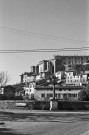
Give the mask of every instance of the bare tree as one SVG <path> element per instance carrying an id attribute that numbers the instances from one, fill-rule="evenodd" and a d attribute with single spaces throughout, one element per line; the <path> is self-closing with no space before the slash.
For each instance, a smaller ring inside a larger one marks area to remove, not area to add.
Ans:
<path id="1" fill-rule="evenodd" d="M 0 87 L 5 86 L 9 80 L 9 76 L 8 76 L 7 72 L 2 72 L 4 71 L 0 72 Z"/>

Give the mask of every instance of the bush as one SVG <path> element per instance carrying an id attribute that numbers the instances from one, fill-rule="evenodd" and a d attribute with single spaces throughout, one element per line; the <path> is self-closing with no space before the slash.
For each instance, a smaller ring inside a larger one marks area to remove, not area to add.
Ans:
<path id="1" fill-rule="evenodd" d="M 2 94 L 4 95 L 0 95 L 0 100 L 11 100 L 15 99 L 15 96 L 10 95 L 6 95 Z"/>
<path id="2" fill-rule="evenodd" d="M 50 103 L 45 101 L 35 101 L 31 103 L 30 101 L 29 106 L 30 109 L 30 105 L 32 109 L 39 110 L 49 110 L 50 106 Z"/>
<path id="3" fill-rule="evenodd" d="M 15 100 L 23 100 L 23 97 L 21 96 L 15 96 Z"/>
<path id="4" fill-rule="evenodd" d="M 88 94 L 87 93 L 84 89 L 80 91 L 79 96 L 79 100 L 82 101 L 88 101 Z"/>
<path id="5" fill-rule="evenodd" d="M 23 100 L 22 96 L 17 96 L 7 95 L 1 94 L 0 96 L 0 100 Z"/>
<path id="6" fill-rule="evenodd" d="M 58 101 L 58 109 L 61 110 L 89 110 L 89 102 L 87 101 Z"/>

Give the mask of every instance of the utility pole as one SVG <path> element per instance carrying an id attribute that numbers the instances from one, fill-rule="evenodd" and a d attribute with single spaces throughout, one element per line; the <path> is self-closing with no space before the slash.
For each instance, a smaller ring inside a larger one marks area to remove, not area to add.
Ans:
<path id="1" fill-rule="evenodd" d="M 55 86 L 57 79 L 54 75 L 51 77 L 50 76 L 50 80 L 53 86 L 53 100 L 55 100 Z"/>
<path id="2" fill-rule="evenodd" d="M 55 84 L 53 84 L 53 98 L 55 101 Z"/>
<path id="3" fill-rule="evenodd" d="M 54 99 L 50 100 L 50 110 L 57 110 L 58 108 L 58 102 L 55 98 L 55 87 L 56 81 L 57 81 L 55 76 L 52 77 L 53 90 L 53 98 Z"/>
<path id="4" fill-rule="evenodd" d="M 53 86 L 53 99 L 50 100 L 50 110 L 57 110 L 58 108 L 58 102 L 55 98 L 55 86 L 57 82 L 57 80 L 56 76 L 52 75 L 51 77 L 50 75 L 48 82 L 50 82 Z"/>

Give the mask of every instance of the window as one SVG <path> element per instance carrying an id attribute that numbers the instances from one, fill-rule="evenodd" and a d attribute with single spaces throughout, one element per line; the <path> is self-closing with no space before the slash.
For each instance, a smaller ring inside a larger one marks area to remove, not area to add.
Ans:
<path id="1" fill-rule="evenodd" d="M 44 65 L 44 69 L 47 70 L 47 62 L 45 62 Z"/>
<path id="2" fill-rule="evenodd" d="M 71 96 L 76 97 L 77 97 L 77 94 L 74 94 Z"/>
<path id="3" fill-rule="evenodd" d="M 58 99 L 60 99 L 60 92 L 58 95 Z"/>
<path id="4" fill-rule="evenodd" d="M 49 93 L 47 95 L 48 98 L 53 97 L 53 94 Z"/>
<path id="5" fill-rule="evenodd" d="M 28 89 L 25 91 L 28 92 Z"/>
<path id="6" fill-rule="evenodd" d="M 41 97 L 44 98 L 45 96 L 45 94 L 41 94 Z"/>

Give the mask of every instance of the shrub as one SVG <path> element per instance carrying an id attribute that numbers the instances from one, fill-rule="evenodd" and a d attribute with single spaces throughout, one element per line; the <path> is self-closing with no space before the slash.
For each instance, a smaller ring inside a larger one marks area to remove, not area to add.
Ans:
<path id="1" fill-rule="evenodd" d="M 89 110 L 89 102 L 87 101 L 58 101 L 58 109 L 61 110 Z"/>
<path id="2" fill-rule="evenodd" d="M 23 97 L 21 96 L 15 96 L 15 100 L 23 100 Z"/>

